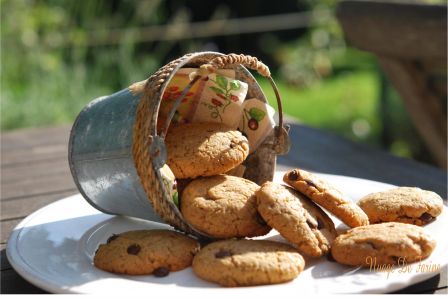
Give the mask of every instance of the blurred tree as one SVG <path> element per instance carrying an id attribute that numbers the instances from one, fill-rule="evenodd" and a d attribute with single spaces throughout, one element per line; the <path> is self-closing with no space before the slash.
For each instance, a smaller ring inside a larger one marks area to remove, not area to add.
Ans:
<path id="1" fill-rule="evenodd" d="M 379 86 L 372 84 L 377 76 L 377 68 L 373 57 L 346 46 L 340 27 L 333 16 L 336 0 L 285 0 L 280 3 L 259 0 L 210 2 L 205 5 L 203 1 L 159 0 L 79 0 L 0 0 L 1 34 L 1 130 L 6 129 L 71 122 L 84 105 L 93 98 L 119 90 L 152 74 L 160 65 L 187 52 L 206 50 L 215 50 L 223 52 L 241 52 L 259 57 L 270 66 L 280 81 L 285 81 L 299 89 L 290 88 L 288 100 L 293 107 L 302 90 L 315 97 L 332 96 L 330 110 L 325 100 L 320 105 L 328 110 L 323 117 L 312 101 L 305 104 L 307 108 L 302 111 L 287 111 L 299 117 L 307 112 L 313 120 L 313 125 L 333 131 L 359 141 L 380 144 L 379 129 L 381 123 L 371 104 Z M 193 22 L 213 20 L 223 20 L 302 12 L 309 17 L 309 28 L 296 28 L 284 30 L 193 38 L 169 39 L 154 35 L 154 27 L 162 36 L 170 25 L 188 26 Z M 391 131 L 391 138 L 398 141 L 392 144 L 391 150 L 404 156 L 424 156 L 415 144 L 415 140 L 404 121 L 396 125 L 401 128 Z M 392 115 L 402 114 L 401 105 L 393 103 L 389 108 Z M 337 95 L 327 91 L 338 89 Z M 355 77 L 358 86 L 351 84 Z"/>

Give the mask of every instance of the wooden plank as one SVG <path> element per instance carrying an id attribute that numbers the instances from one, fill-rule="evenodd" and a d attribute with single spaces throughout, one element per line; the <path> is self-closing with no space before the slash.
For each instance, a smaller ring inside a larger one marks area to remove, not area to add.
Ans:
<path id="1" fill-rule="evenodd" d="M 435 191 L 445 199 L 447 198 L 447 175 L 446 171 L 421 163 L 411 160 L 393 156 L 383 151 L 378 150 L 365 145 L 355 143 L 348 140 L 317 129 L 301 125 L 292 125 L 290 133 L 290 137 L 293 143 L 292 147 L 287 157 L 281 156 L 278 157 L 278 164 L 288 168 L 299 166 L 310 170 L 324 173 L 349 176 L 373 180 L 403 186 L 417 186 L 429 190 Z"/>
<path id="2" fill-rule="evenodd" d="M 49 176 L 60 175 L 71 176 L 67 158 L 53 158 L 49 160 L 40 162 L 16 164 L 15 166 L 2 166 L 1 171 L 2 178 L 1 183 L 2 187 L 12 183 L 16 183 L 24 180 L 25 179 L 31 179 L 44 176 Z"/>
<path id="3" fill-rule="evenodd" d="M 2 149 L 1 154 L 1 164 L 2 168 L 9 166 L 13 166 L 17 164 L 27 164 L 35 162 L 49 161 L 55 158 L 66 158 L 68 153 L 69 126 L 64 126 L 62 127 L 53 127 L 41 129 L 23 129 L 1 134 Z"/>
<path id="4" fill-rule="evenodd" d="M 446 26 L 447 18 L 447 10 L 445 5 L 430 5 L 421 3 L 372 1 L 340 1 L 336 11 L 336 15 L 343 28 L 346 37 L 351 44 L 361 49 L 388 56 L 395 56 L 405 59 L 416 59 L 423 57 L 443 59 L 445 66 L 447 47 L 446 42 L 447 30 Z"/>
<path id="5" fill-rule="evenodd" d="M 44 147 L 52 145 L 63 144 L 68 144 L 69 137 L 71 126 L 67 125 L 60 126 L 41 128 L 31 128 L 15 130 L 10 132 L 6 132 L 1 134 L 0 138 L 2 145 L 2 152 L 26 148 Z"/>
<path id="6" fill-rule="evenodd" d="M 18 148 L 14 150 L 6 151 L 2 150 L 1 155 L 1 168 L 9 167 L 13 167 L 19 165 L 24 165 L 32 163 L 40 163 L 53 160 L 58 158 L 63 159 L 63 158 L 67 159 L 68 153 L 68 144 L 54 144 L 52 145 L 40 146 L 28 148 Z"/>
<path id="7" fill-rule="evenodd" d="M 0 213 L 2 221 L 14 218 L 18 218 L 25 217 L 37 210 L 53 202 L 58 200 L 72 195 L 78 193 L 77 189 L 75 190 L 71 190 L 41 195 L 10 200 L 2 201 L 0 205 L 1 207 Z"/>
<path id="8" fill-rule="evenodd" d="M 44 176 L 31 179 L 24 178 L 23 181 L 8 184 L 1 188 L 0 192 L 1 196 L 1 200 L 9 200 L 17 198 L 28 197 L 44 194 L 51 193 L 66 191 L 76 189 L 76 187 L 71 176 L 66 174 L 64 175 Z"/>
<path id="9" fill-rule="evenodd" d="M 417 66 L 414 62 L 380 56 L 379 59 L 381 65 L 384 70 L 386 75 L 394 85 L 399 93 L 412 120 L 418 132 L 441 167 L 446 167 L 447 163 L 447 140 L 446 115 L 440 98 L 431 92 L 427 87 L 427 83 L 425 75 Z"/>
<path id="10" fill-rule="evenodd" d="M 446 89 L 447 41 L 447 12 L 446 5 L 436 5 L 420 3 L 372 1 L 355 1 L 349 0 L 340 2 L 336 14 L 343 28 L 347 39 L 356 47 L 372 52 L 378 56 L 381 65 L 389 79 L 393 83 L 400 95 L 420 135 L 440 167 L 447 168 Z M 434 74 L 441 77 L 444 83 L 434 79 Z"/>
<path id="11" fill-rule="evenodd" d="M 20 217 L 20 218 L 11 219 L 3 221 L 4 220 L 0 221 L 0 244 L 6 244 L 9 237 L 14 228 L 22 221 L 24 217 Z"/>

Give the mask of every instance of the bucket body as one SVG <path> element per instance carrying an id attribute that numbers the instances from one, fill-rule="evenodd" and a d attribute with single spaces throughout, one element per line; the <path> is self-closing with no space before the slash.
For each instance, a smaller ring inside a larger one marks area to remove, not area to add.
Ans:
<path id="1" fill-rule="evenodd" d="M 132 135 L 136 110 L 140 97 L 132 94 L 127 88 L 111 95 L 98 98 L 94 100 L 85 107 L 78 116 L 71 130 L 69 145 L 69 165 L 76 185 L 83 196 L 93 207 L 105 213 L 125 215 L 163 223 L 164 222 L 154 210 L 141 184 L 133 162 L 132 153 Z"/>
<path id="2" fill-rule="evenodd" d="M 75 121 L 70 134 L 68 159 L 73 179 L 83 197 L 95 208 L 105 213 L 135 217 L 162 223 L 167 223 L 185 232 L 201 237 L 212 237 L 199 231 L 186 222 L 167 191 L 161 177 L 160 167 L 165 163 L 164 154 L 154 154 L 164 151 L 163 139 L 157 135 L 157 119 L 163 93 L 173 75 L 182 67 L 197 67 L 223 54 L 212 52 L 201 52 L 186 55 L 169 63 L 160 69 L 146 81 L 144 95 L 128 88 L 113 94 L 95 99 L 82 110 Z M 273 131 L 255 151 L 249 155 L 243 164 L 246 168 L 243 177 L 260 185 L 266 181 L 272 181 L 275 169 L 278 140 Z M 238 64 L 231 67 L 235 70 L 235 78 L 248 83 L 248 97 L 267 102 L 266 98 L 256 80 L 244 66 Z"/>

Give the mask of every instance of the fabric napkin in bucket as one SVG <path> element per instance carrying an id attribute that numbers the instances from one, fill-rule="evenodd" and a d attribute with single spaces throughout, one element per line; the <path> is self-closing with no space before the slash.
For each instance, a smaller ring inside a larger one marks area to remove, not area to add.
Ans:
<path id="1" fill-rule="evenodd" d="M 230 69 L 220 69 L 215 73 L 211 74 L 204 80 L 200 80 L 194 84 L 180 104 L 176 111 L 171 123 L 212 122 L 222 123 L 233 129 L 238 129 L 248 138 L 250 150 L 250 153 L 254 152 L 272 130 L 275 125 L 274 116 L 275 110 L 268 104 L 256 98 L 246 99 L 248 91 L 248 84 L 235 79 L 235 71 Z M 190 81 L 190 73 L 197 71 L 197 68 L 181 68 L 173 77 L 166 88 L 160 106 L 158 121 L 157 120 L 159 132 L 163 127 L 176 99 L 179 97 Z M 143 93 L 144 84 L 140 82 L 128 87 L 135 96 Z"/>

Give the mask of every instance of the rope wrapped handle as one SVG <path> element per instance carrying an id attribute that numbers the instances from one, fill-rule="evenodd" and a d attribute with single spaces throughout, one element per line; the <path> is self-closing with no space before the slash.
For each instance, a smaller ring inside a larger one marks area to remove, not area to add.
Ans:
<path id="1" fill-rule="evenodd" d="M 164 139 L 168 130 L 171 121 L 175 112 L 183 99 L 195 83 L 202 78 L 206 77 L 210 74 L 216 72 L 217 69 L 221 69 L 236 65 L 242 65 L 249 69 L 257 71 L 262 76 L 266 78 L 270 83 L 274 91 L 276 97 L 279 117 L 279 124 L 275 132 L 277 139 L 277 141 L 275 145 L 277 154 L 285 154 L 289 151 L 290 145 L 288 136 L 289 126 L 284 127 L 283 118 L 283 111 L 281 98 L 277 87 L 272 77 L 268 66 L 267 66 L 255 57 L 242 54 L 231 54 L 220 56 L 214 58 L 209 62 L 201 65 L 197 71 L 190 74 L 190 82 L 183 91 L 174 104 L 171 111 L 166 120 L 165 126 L 160 136 Z"/>
<path id="2" fill-rule="evenodd" d="M 257 71 L 262 76 L 267 78 L 271 76 L 269 68 L 255 57 L 247 55 L 239 54 L 227 54 L 229 55 L 219 56 L 211 60 L 209 63 L 201 65 L 198 73 L 196 74 L 203 76 L 203 75 L 215 72 L 217 69 L 221 69 L 231 65 L 242 65 L 250 69 Z"/>

